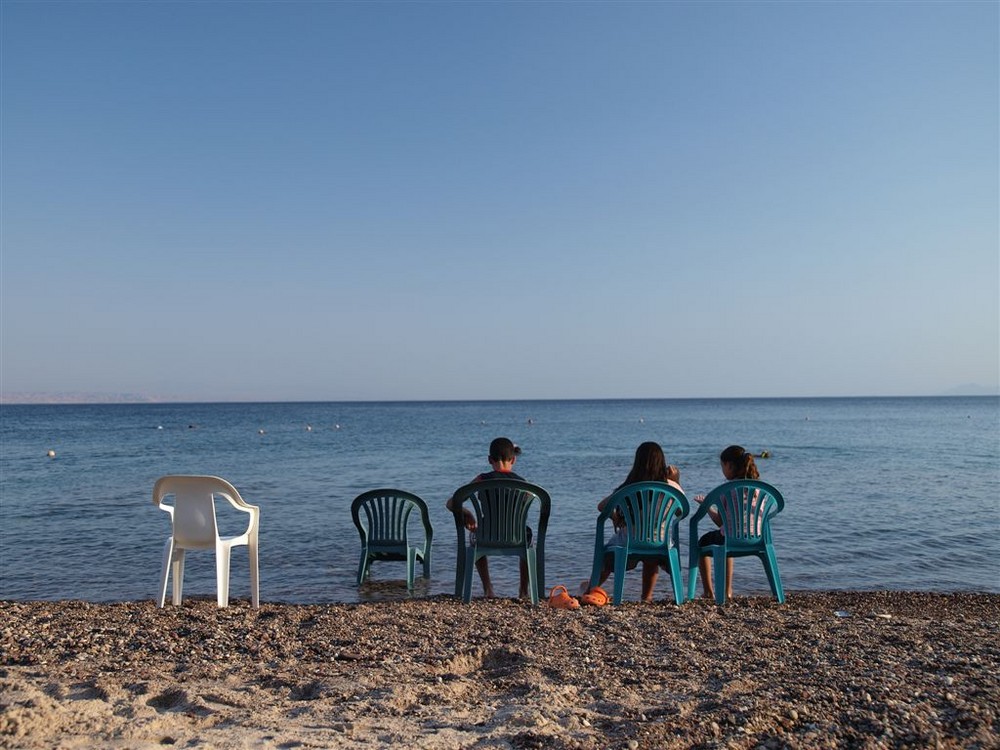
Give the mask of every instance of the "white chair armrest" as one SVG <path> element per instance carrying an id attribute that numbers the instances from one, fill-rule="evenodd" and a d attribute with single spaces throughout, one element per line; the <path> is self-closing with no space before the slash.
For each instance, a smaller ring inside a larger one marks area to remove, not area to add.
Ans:
<path id="1" fill-rule="evenodd" d="M 248 504 L 239 496 L 234 497 L 227 493 L 217 491 L 217 493 L 226 499 L 235 510 L 246 513 L 250 516 L 247 533 L 251 532 L 258 527 L 260 510 L 258 506 Z"/>

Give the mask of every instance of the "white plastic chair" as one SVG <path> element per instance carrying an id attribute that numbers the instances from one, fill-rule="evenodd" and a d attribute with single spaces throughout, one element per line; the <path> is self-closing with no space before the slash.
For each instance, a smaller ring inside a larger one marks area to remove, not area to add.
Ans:
<path id="1" fill-rule="evenodd" d="M 214 476 L 169 475 L 160 478 L 155 484 L 153 491 L 153 504 L 172 515 L 172 533 L 164 548 L 158 603 L 161 609 L 165 603 L 169 572 L 173 567 L 173 605 L 181 605 L 185 554 L 186 550 L 214 549 L 216 553 L 217 587 L 217 600 L 219 608 L 228 606 L 229 577 L 231 551 L 234 546 L 244 545 L 248 546 L 252 603 L 253 608 L 259 608 L 258 543 L 259 507 L 247 504 L 233 486 L 225 480 Z M 250 517 L 247 530 L 237 537 L 219 538 L 214 501 L 215 494 L 225 498 L 236 510 L 247 513 Z M 174 506 L 163 504 L 164 497 L 174 495 Z"/>

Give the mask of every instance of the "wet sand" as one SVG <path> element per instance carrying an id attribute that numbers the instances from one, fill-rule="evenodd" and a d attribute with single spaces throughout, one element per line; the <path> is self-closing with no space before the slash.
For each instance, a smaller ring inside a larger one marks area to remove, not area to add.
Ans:
<path id="1" fill-rule="evenodd" d="M 722 610 L 702 599 L 680 607 L 664 602 L 564 611 L 511 600 L 476 600 L 467 607 L 448 597 L 375 603 L 322 605 L 263 604 L 256 612 L 243 600 L 221 610 L 211 601 L 197 600 L 159 610 L 150 602 L 95 604 L 80 602 L 0 602 L 0 747 L 370 748 L 803 748 L 1000 747 L 1000 594 L 790 593 L 785 606 L 765 597 L 739 598 Z"/>

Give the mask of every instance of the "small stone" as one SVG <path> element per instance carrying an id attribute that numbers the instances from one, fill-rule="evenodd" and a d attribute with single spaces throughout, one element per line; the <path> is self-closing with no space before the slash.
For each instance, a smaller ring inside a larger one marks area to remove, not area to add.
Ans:
<path id="1" fill-rule="evenodd" d="M 638 741 L 634 740 L 630 740 L 628 743 L 628 748 L 631 750 L 638 750 L 636 749 L 640 746 L 639 745 Z"/>
<path id="2" fill-rule="evenodd" d="M 721 735 L 721 728 L 717 722 L 713 721 L 710 725 L 710 729 L 713 735 L 717 737 Z"/>
<path id="3" fill-rule="evenodd" d="M 944 679 L 945 684 L 949 686 L 953 685 L 955 679 L 951 676 L 946 676 Z"/>
<path id="4" fill-rule="evenodd" d="M 789 710 L 788 715 L 790 719 L 794 721 L 798 721 L 799 717 L 798 711 L 794 708 Z"/>

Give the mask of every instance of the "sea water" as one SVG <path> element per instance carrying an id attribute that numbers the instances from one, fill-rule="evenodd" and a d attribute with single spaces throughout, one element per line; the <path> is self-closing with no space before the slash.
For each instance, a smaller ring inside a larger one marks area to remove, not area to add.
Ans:
<path id="1" fill-rule="evenodd" d="M 248 502 L 260 506 L 261 600 L 305 603 L 405 598 L 404 563 L 374 563 L 371 582 L 355 586 L 360 543 L 349 512 L 352 499 L 367 489 L 397 486 L 426 499 L 434 529 L 432 578 L 417 583 L 414 597 L 453 592 L 457 533 L 444 502 L 455 489 L 487 469 L 489 440 L 503 434 L 522 446 L 515 470 L 548 490 L 553 502 L 546 544 L 546 584 L 575 586 L 590 574 L 598 502 L 624 479 L 640 442 L 657 440 L 681 471 L 681 483 L 690 498 L 723 482 L 717 455 L 732 442 L 771 456 L 757 460 L 761 477 L 782 491 L 787 505 L 772 525 L 785 590 L 869 589 L 1000 592 L 1000 399 L 995 397 L 764 399 L 349 403 L 66 405 L 9 405 L 0 407 L 0 599 L 140 600 L 155 597 L 170 516 L 154 507 L 150 493 L 157 477 L 167 474 L 214 474 L 230 480 Z M 214 596 L 213 553 L 188 553 L 184 596 Z M 736 595 L 768 592 L 759 560 L 736 560 Z M 518 566 L 514 558 L 493 558 L 491 568 L 498 595 L 516 595 Z M 245 551 L 237 547 L 232 560 L 231 596 L 247 597 L 249 589 Z M 223 533 L 239 534 L 247 517 L 219 506 Z M 626 597 L 638 597 L 638 572 L 627 577 Z M 685 520 L 680 538 L 685 569 L 688 532 Z M 662 574 L 657 596 L 666 597 L 669 586 Z"/>

